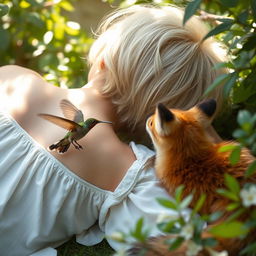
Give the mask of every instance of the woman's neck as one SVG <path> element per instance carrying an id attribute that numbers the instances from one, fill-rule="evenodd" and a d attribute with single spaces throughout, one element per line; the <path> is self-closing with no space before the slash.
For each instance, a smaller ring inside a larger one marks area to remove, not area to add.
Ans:
<path id="1" fill-rule="evenodd" d="M 99 92 L 99 88 L 102 84 L 103 81 L 100 79 L 96 79 L 89 81 L 85 86 L 79 89 L 73 89 L 75 90 L 79 90 L 78 93 L 80 96 L 81 100 L 79 106 L 83 112 L 84 114 L 85 120 L 86 118 L 90 118 L 92 117 L 98 119 L 98 120 L 109 121 L 113 122 L 114 126 L 118 125 L 117 124 L 116 116 L 114 108 L 112 104 L 111 100 L 105 97 Z M 71 98 L 72 96 L 72 90 L 69 90 L 68 94 Z"/>

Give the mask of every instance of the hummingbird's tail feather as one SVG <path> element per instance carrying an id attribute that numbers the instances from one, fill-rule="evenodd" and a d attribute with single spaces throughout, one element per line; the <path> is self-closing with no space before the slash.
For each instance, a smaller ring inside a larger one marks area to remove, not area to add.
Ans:
<path id="1" fill-rule="evenodd" d="M 48 148 L 50 151 L 55 150 L 60 154 L 62 154 L 66 152 L 69 148 L 70 147 L 70 143 L 69 140 L 68 140 L 64 138 L 64 139 L 61 140 L 49 146 Z"/>

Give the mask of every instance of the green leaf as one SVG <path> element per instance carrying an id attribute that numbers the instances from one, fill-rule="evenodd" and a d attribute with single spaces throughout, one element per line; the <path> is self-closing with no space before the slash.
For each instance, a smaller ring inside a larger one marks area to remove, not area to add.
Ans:
<path id="1" fill-rule="evenodd" d="M 9 6 L 4 4 L 0 4 L 0 17 L 1 17 L 5 15 L 9 12 Z"/>
<path id="2" fill-rule="evenodd" d="M 254 174 L 256 170 L 256 160 L 250 164 L 247 169 L 245 173 L 245 177 L 247 178 Z"/>
<path id="3" fill-rule="evenodd" d="M 248 10 L 244 10 L 243 12 L 239 14 L 237 18 L 238 18 L 239 22 L 245 25 L 247 25 L 247 22 L 249 14 Z"/>
<path id="4" fill-rule="evenodd" d="M 229 144 L 227 145 L 221 146 L 218 150 L 218 152 L 227 152 L 233 150 L 238 146 L 233 144 Z"/>
<path id="5" fill-rule="evenodd" d="M 35 0 L 27 0 L 25 1 L 29 3 L 33 6 L 40 6 L 40 4 Z"/>
<path id="6" fill-rule="evenodd" d="M 200 217 L 197 216 L 193 218 L 192 221 L 194 228 L 194 240 L 195 238 L 198 242 L 199 241 L 198 239 L 202 240 L 201 239 L 201 234 L 202 232 L 205 228 L 205 221 L 200 218 Z"/>
<path id="7" fill-rule="evenodd" d="M 183 25 L 185 25 L 185 24 L 189 19 L 190 18 L 193 16 L 199 7 L 201 3 L 202 0 L 194 0 L 190 2 L 189 2 L 187 6 L 186 7 L 183 19 Z"/>
<path id="8" fill-rule="evenodd" d="M 241 146 L 237 146 L 231 153 L 229 157 L 230 163 L 233 165 L 237 164 L 239 162 L 240 158 L 241 151 L 242 147 Z"/>
<path id="9" fill-rule="evenodd" d="M 204 93 L 204 96 L 208 95 L 209 93 L 215 89 L 215 87 L 219 86 L 222 82 L 226 81 L 229 77 L 229 74 L 223 74 L 219 76 L 214 80 L 214 81 L 206 90 Z"/>
<path id="10" fill-rule="evenodd" d="M 8 31 L 0 27 L 0 50 L 3 51 L 7 49 L 10 43 L 10 36 Z"/>
<path id="11" fill-rule="evenodd" d="M 226 208 L 227 211 L 232 211 L 238 208 L 240 205 L 240 204 L 236 202 L 234 203 L 230 203 Z"/>
<path id="12" fill-rule="evenodd" d="M 221 0 L 221 4 L 222 4 L 227 7 L 235 7 L 237 5 L 238 1 L 239 0 Z"/>
<path id="13" fill-rule="evenodd" d="M 55 38 L 59 40 L 63 40 L 64 39 L 65 29 L 66 28 L 64 19 L 60 19 L 59 22 L 54 24 L 54 34 Z"/>
<path id="14" fill-rule="evenodd" d="M 157 197 L 157 201 L 163 206 L 167 208 L 173 209 L 176 210 L 178 209 L 178 207 L 175 201 L 171 200 L 164 199 L 158 198 Z"/>
<path id="15" fill-rule="evenodd" d="M 256 19 L 256 1 L 255 0 L 251 0 L 252 13 L 253 15 L 255 21 Z"/>
<path id="16" fill-rule="evenodd" d="M 140 218 L 137 222 L 135 230 L 135 233 L 141 233 L 143 225 L 143 221 L 144 222 L 143 218 Z"/>
<path id="17" fill-rule="evenodd" d="M 230 189 L 229 190 L 238 195 L 240 191 L 240 186 L 237 180 L 232 176 L 226 173 L 225 172 L 224 179 L 225 177 L 225 182 L 226 186 Z"/>
<path id="18" fill-rule="evenodd" d="M 256 48 L 256 36 L 254 33 L 246 40 L 248 41 L 244 44 L 243 49 L 249 51 L 255 48 Z"/>
<path id="19" fill-rule="evenodd" d="M 230 191 L 225 189 L 218 189 L 217 192 L 218 193 L 223 196 L 228 198 L 234 201 L 239 201 L 239 199 L 238 195 L 237 195 Z"/>
<path id="20" fill-rule="evenodd" d="M 217 211 L 218 212 L 213 212 L 209 217 L 209 222 L 214 222 L 218 220 L 223 214 L 223 212 Z"/>
<path id="21" fill-rule="evenodd" d="M 240 252 L 239 254 L 244 255 L 244 254 L 249 255 L 255 255 L 256 249 L 256 242 L 253 243 L 248 245 L 241 251 Z M 250 253 L 254 253 L 255 254 L 250 254 Z"/>
<path id="22" fill-rule="evenodd" d="M 237 138 L 242 138 L 246 136 L 247 134 L 244 130 L 240 129 L 236 129 L 233 133 L 232 135 L 233 137 L 239 139 Z"/>
<path id="23" fill-rule="evenodd" d="M 213 227 L 209 230 L 210 233 L 218 237 L 225 238 L 232 238 L 247 234 L 248 230 L 243 224 L 243 223 L 237 221 L 234 221 L 230 222 L 225 222 L 220 224 Z"/>
<path id="24" fill-rule="evenodd" d="M 224 22 L 228 22 L 232 21 L 233 23 L 234 19 L 230 18 L 218 18 L 216 19 L 222 23 Z"/>
<path id="25" fill-rule="evenodd" d="M 147 231 L 144 231 L 143 233 L 143 225 L 144 221 L 143 218 L 141 218 L 137 221 L 136 225 L 135 230 L 130 232 L 131 236 L 132 236 L 138 240 L 138 241 L 143 242 L 146 240 L 147 236 Z"/>
<path id="26" fill-rule="evenodd" d="M 206 197 L 206 196 L 205 194 L 201 194 L 200 198 L 199 199 L 196 203 L 193 209 L 193 215 L 196 213 L 198 213 L 202 207 L 205 201 Z"/>
<path id="27" fill-rule="evenodd" d="M 172 231 L 175 224 L 177 224 L 177 220 L 172 220 L 174 221 L 169 221 L 168 223 L 164 224 L 161 225 L 161 230 L 164 232 L 168 233 Z"/>
<path id="28" fill-rule="evenodd" d="M 182 237 L 176 237 L 178 238 L 173 238 L 166 241 L 166 244 L 170 245 L 169 246 L 169 250 L 171 250 L 169 251 L 174 250 L 180 247 L 184 240 L 184 238 Z"/>
<path id="29" fill-rule="evenodd" d="M 184 189 L 184 187 L 185 186 L 181 185 L 175 190 L 175 198 L 177 202 L 181 202 L 182 198 L 182 194 Z"/>
<path id="30" fill-rule="evenodd" d="M 235 220 L 241 215 L 245 212 L 245 208 L 241 208 L 239 209 L 231 215 L 228 217 L 227 221 L 229 222 L 230 221 L 234 221 Z"/>
<path id="31" fill-rule="evenodd" d="M 234 60 L 233 62 L 234 62 L 235 67 L 241 69 L 239 68 L 243 69 L 247 67 L 248 68 L 250 67 L 251 53 L 252 52 L 244 51 L 241 50 L 237 56 Z"/>
<path id="32" fill-rule="evenodd" d="M 181 208 L 179 209 L 184 209 L 188 207 L 191 202 L 193 198 L 193 195 L 191 194 L 189 195 L 183 199 L 179 206 Z"/>
<path id="33" fill-rule="evenodd" d="M 217 241 L 213 238 L 205 238 L 207 239 L 203 239 L 202 242 L 203 246 L 206 247 L 212 247 L 217 245 Z"/>
<path id="34" fill-rule="evenodd" d="M 254 83 L 250 83 L 248 86 L 240 85 L 239 86 L 235 85 L 233 89 L 233 101 L 235 104 L 240 103 L 245 101 L 254 94 L 255 94 L 255 90 Z"/>
<path id="35" fill-rule="evenodd" d="M 21 0 L 19 4 L 20 7 L 24 9 L 25 9 L 31 6 L 31 4 L 24 0 Z"/>
<path id="36" fill-rule="evenodd" d="M 210 31 L 209 32 L 204 38 L 203 40 L 207 39 L 207 38 L 218 34 L 225 31 L 229 30 L 230 28 L 233 24 L 233 20 L 229 19 L 231 20 L 222 23 Z"/>
<path id="37" fill-rule="evenodd" d="M 74 11 L 74 8 L 72 4 L 68 1 L 62 1 L 61 0 L 60 5 L 64 10 L 72 12 L 70 11 Z"/>
<path id="38" fill-rule="evenodd" d="M 214 69 L 217 69 L 215 70 L 222 68 L 229 68 L 234 69 L 234 64 L 231 62 L 220 62 L 214 65 Z"/>
<path id="39" fill-rule="evenodd" d="M 41 57 L 40 58 L 38 62 L 39 68 L 45 71 L 47 71 L 47 68 L 53 66 L 53 67 L 57 67 L 59 65 L 59 61 L 56 55 L 56 54 L 55 54 L 50 53 L 46 54 Z"/>
<path id="40" fill-rule="evenodd" d="M 229 79 L 224 85 L 224 97 L 227 98 L 228 98 L 230 92 L 232 87 L 233 87 L 236 82 L 237 78 L 238 80 L 238 76 L 237 72 L 233 72 L 232 74 L 231 72 Z"/>
<path id="41" fill-rule="evenodd" d="M 242 126 L 246 123 L 250 123 L 251 121 L 252 116 L 251 115 L 249 111 L 245 110 L 240 110 L 237 117 L 237 120 L 240 125 L 241 126 Z"/>
<path id="42" fill-rule="evenodd" d="M 172 223 L 172 222 L 165 224 L 167 223 L 161 223 L 157 224 L 158 229 L 159 229 L 166 233 L 177 234 L 181 233 L 180 232 L 180 227 L 176 227 L 178 226 L 174 224 L 177 224 L 177 221 L 173 221 L 176 223 Z M 172 225 L 173 224 L 175 225 Z"/>
<path id="43" fill-rule="evenodd" d="M 39 28 L 43 28 L 44 27 L 44 23 L 39 14 L 35 12 L 31 12 L 33 13 L 28 13 L 26 17 L 29 23 L 30 23 Z"/>

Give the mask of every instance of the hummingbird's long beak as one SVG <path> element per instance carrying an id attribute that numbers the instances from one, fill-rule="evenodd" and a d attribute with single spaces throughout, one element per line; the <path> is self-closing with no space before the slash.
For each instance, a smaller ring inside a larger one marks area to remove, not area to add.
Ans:
<path id="1" fill-rule="evenodd" d="M 113 124 L 113 122 L 107 121 L 99 121 L 99 123 L 104 123 Z"/>

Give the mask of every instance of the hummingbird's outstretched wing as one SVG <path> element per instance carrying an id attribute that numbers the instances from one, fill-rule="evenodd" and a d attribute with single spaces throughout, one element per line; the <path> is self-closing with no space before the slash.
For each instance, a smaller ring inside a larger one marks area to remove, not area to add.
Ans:
<path id="1" fill-rule="evenodd" d="M 84 122 L 84 117 L 82 111 L 80 110 L 75 106 L 68 100 L 66 99 L 64 99 L 60 101 L 60 106 L 63 113 L 66 118 L 71 120 L 77 123 Z"/>
<path id="2" fill-rule="evenodd" d="M 49 121 L 67 130 L 72 131 L 78 129 L 76 128 L 81 128 L 81 126 L 75 122 L 64 118 L 48 114 L 45 114 L 41 113 L 37 115 L 44 119 Z"/>

